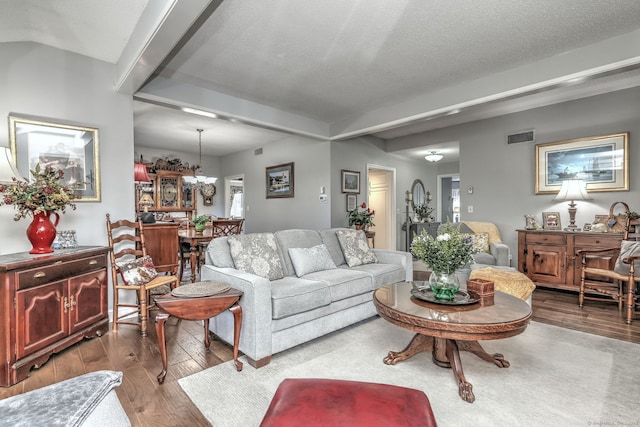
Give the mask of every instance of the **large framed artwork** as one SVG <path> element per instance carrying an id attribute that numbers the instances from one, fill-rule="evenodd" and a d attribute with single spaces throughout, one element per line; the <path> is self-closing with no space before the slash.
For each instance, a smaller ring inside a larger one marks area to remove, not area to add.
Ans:
<path id="1" fill-rule="evenodd" d="M 629 191 L 629 165 L 628 154 L 629 132 L 619 133 L 536 145 L 536 183 L 535 194 L 549 194 L 558 193 L 564 179 L 582 179 L 586 182 L 587 191 L 591 192 L 614 191 Z"/>
<path id="2" fill-rule="evenodd" d="M 360 172 L 347 170 L 341 170 L 341 189 L 342 193 L 347 193 L 360 194 Z"/>
<path id="3" fill-rule="evenodd" d="M 294 197 L 294 162 L 273 166 L 271 166 L 266 168 L 266 198 L 289 198 Z"/>
<path id="4" fill-rule="evenodd" d="M 80 197 L 75 202 L 96 202 L 101 200 L 98 129 L 94 128 L 46 121 L 41 119 L 9 115 L 9 123 L 10 145 L 14 160 L 19 170 L 26 178 L 31 179 L 31 172 L 39 163 L 41 168 L 51 166 L 64 172 L 64 184 L 74 189 L 74 193 Z"/>

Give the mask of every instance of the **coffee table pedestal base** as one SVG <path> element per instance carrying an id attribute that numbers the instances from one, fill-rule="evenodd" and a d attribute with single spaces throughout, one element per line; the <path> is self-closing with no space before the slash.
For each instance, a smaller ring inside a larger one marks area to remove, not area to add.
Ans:
<path id="1" fill-rule="evenodd" d="M 465 379 L 459 352 L 464 351 L 471 352 L 483 360 L 490 362 L 501 368 L 506 368 L 510 366 L 509 362 L 505 360 L 503 355 L 498 353 L 492 354 L 487 353 L 477 341 L 464 341 L 433 337 L 420 334 L 416 334 L 406 348 L 400 352 L 390 351 L 383 361 L 386 365 L 394 365 L 399 362 L 410 358 L 419 353 L 426 351 L 432 351 L 432 361 L 438 366 L 446 368 L 452 368 L 455 377 L 458 383 L 460 397 L 471 404 L 475 399 L 472 389 L 472 385 Z"/>

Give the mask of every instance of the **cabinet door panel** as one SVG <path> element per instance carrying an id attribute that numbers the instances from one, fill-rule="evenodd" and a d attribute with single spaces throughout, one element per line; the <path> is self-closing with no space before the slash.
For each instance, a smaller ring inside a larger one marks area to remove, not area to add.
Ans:
<path id="1" fill-rule="evenodd" d="M 107 305 L 106 300 L 107 296 L 106 277 L 106 271 L 102 270 L 91 273 L 71 278 L 69 282 L 69 299 L 71 303 L 71 309 L 69 310 L 70 334 L 108 316 L 106 310 Z"/>
<path id="2" fill-rule="evenodd" d="M 64 296 L 65 280 L 29 289 L 16 293 L 16 315 L 17 319 L 16 342 L 16 348 L 17 358 L 21 358 L 63 338 L 68 335 L 68 324 L 64 306 Z"/>
<path id="3" fill-rule="evenodd" d="M 528 245 L 527 249 L 528 251 L 526 264 L 528 276 L 534 281 L 539 281 L 545 283 L 556 283 L 560 284 L 565 283 L 566 275 L 566 248 L 561 246 L 532 245 Z"/>

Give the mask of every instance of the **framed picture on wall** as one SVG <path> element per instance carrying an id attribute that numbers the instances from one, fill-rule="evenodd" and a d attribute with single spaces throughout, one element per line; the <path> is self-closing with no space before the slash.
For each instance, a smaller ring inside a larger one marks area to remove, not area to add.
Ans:
<path id="1" fill-rule="evenodd" d="M 266 168 L 266 198 L 289 198 L 294 197 L 294 162 L 282 164 Z"/>
<path id="2" fill-rule="evenodd" d="M 561 230 L 561 223 L 560 216 L 559 212 L 542 212 L 543 220 L 543 229 L 548 230 Z"/>
<path id="3" fill-rule="evenodd" d="M 563 180 L 570 179 L 580 179 L 584 181 L 588 192 L 609 191 L 629 191 L 629 158 L 628 154 L 629 132 L 621 133 L 540 144 L 536 145 L 536 183 L 535 194 L 551 194 L 556 193 L 560 190 Z"/>
<path id="4" fill-rule="evenodd" d="M 357 196 L 354 194 L 347 194 L 346 197 L 346 209 L 347 211 L 351 211 L 355 209 L 357 205 Z"/>
<path id="5" fill-rule="evenodd" d="M 345 170 L 341 170 L 341 189 L 342 193 L 347 193 L 360 194 L 360 172 L 354 171 Z"/>
<path id="6" fill-rule="evenodd" d="M 14 160 L 19 170 L 24 174 L 28 174 L 31 181 L 30 171 L 34 169 L 39 164 L 41 168 L 48 166 L 63 171 L 64 175 L 62 179 L 64 184 L 72 188 L 74 193 L 80 197 L 76 202 L 97 202 L 101 201 L 99 158 L 98 128 L 51 122 L 37 118 L 9 115 L 9 125 L 10 145 Z"/>

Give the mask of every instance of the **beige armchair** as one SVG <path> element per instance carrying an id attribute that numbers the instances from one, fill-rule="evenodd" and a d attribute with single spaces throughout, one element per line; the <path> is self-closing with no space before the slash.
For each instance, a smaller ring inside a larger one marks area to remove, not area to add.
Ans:
<path id="1" fill-rule="evenodd" d="M 502 242 L 500 231 L 494 223 L 488 222 L 464 221 L 458 223 L 454 223 L 462 233 L 466 233 L 474 235 L 474 244 L 477 244 L 483 248 L 481 251 L 473 255 L 474 260 L 476 264 L 495 266 L 502 266 L 509 267 L 511 263 L 511 259 L 510 248 Z"/>

